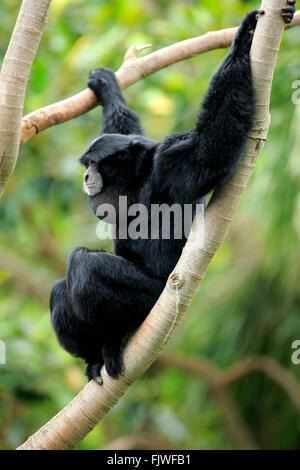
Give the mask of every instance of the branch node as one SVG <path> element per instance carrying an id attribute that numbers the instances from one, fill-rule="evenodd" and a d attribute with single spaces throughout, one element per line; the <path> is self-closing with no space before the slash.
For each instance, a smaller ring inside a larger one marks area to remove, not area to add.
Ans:
<path id="1" fill-rule="evenodd" d="M 184 281 L 184 276 L 180 273 L 178 272 L 174 272 L 170 275 L 169 280 L 170 286 L 177 289 L 183 285 Z"/>
<path id="2" fill-rule="evenodd" d="M 125 54 L 124 58 L 124 62 L 128 61 L 129 60 L 135 60 L 140 52 L 142 52 L 144 49 L 152 47 L 152 44 L 147 44 L 149 45 L 142 45 L 137 47 L 135 46 L 131 46 Z"/>

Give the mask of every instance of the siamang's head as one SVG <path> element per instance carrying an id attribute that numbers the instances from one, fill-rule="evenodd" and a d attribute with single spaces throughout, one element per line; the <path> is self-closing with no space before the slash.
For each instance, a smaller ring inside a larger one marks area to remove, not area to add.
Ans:
<path id="1" fill-rule="evenodd" d="M 152 163 L 152 155 L 157 144 L 156 142 L 143 136 L 137 135 L 104 134 L 93 141 L 79 160 L 86 168 L 83 186 L 85 191 L 92 199 L 93 208 L 96 212 L 97 205 L 107 202 L 112 203 L 119 195 L 126 195 L 130 192 L 137 190 L 139 186 L 143 184 L 144 179 L 147 174 Z"/>

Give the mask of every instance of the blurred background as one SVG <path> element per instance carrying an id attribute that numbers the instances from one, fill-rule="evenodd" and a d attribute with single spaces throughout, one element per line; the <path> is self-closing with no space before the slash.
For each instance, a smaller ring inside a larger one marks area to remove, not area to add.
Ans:
<path id="1" fill-rule="evenodd" d="M 300 291 L 299 287 L 300 261 L 300 162 L 300 107 L 292 103 L 293 82 L 300 79 L 300 26 L 285 32 L 275 74 L 271 102 L 272 123 L 268 140 L 234 220 L 230 233 L 212 264 L 186 317 L 166 349 L 165 354 L 126 394 L 108 415 L 79 445 L 79 449 L 121 448 L 230 449 L 253 447 L 268 449 L 300 449 L 299 394 L 300 366 L 292 363 L 292 342 L 300 338 Z M 0 366 L 0 449 L 15 448 L 60 410 L 85 384 L 84 367 L 80 360 L 72 358 L 58 345 L 50 325 L 48 301 L 53 280 L 65 276 L 65 264 L 68 253 L 77 245 L 111 250 L 110 242 L 97 240 L 96 234 L 97 222 L 82 191 L 82 169 L 77 160 L 90 141 L 97 136 L 101 122 L 100 107 L 85 115 L 46 131 L 30 140 L 21 151 L 16 169 L 0 205 L 0 339 L 6 342 L 8 364 Z M 48 22 L 32 70 L 27 92 L 24 114 L 72 95 L 85 88 L 88 71 L 101 65 L 118 70 L 129 46 L 152 43 L 154 50 L 209 31 L 238 25 L 246 11 L 259 6 L 260 1 L 216 0 L 191 1 L 153 0 L 52 0 Z M 132 86 L 124 92 L 127 103 L 140 114 L 146 135 L 159 140 L 170 132 L 186 130 L 193 126 L 200 103 L 210 78 L 227 51 L 216 50 L 174 65 Z M 21 2 L 16 0 L 2 0 L 0 6 L 0 62 L 3 59 Z"/>

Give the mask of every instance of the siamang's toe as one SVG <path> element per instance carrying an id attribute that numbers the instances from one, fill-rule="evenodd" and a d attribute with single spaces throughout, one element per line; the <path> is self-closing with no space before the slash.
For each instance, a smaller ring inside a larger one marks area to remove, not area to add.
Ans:
<path id="1" fill-rule="evenodd" d="M 291 0 L 287 2 L 289 6 L 285 7 L 281 9 L 281 14 L 283 19 L 286 24 L 291 23 L 291 20 L 292 22 L 296 10 L 295 6 L 293 6 L 295 3 L 295 1 Z"/>
<path id="2" fill-rule="evenodd" d="M 103 385 L 103 380 L 101 376 L 101 375 L 98 376 L 93 378 L 99 385 Z"/>
<path id="3" fill-rule="evenodd" d="M 116 379 L 122 374 L 124 370 L 123 367 L 123 363 L 122 358 L 120 353 L 119 355 L 115 356 L 105 356 L 104 361 L 106 370 L 109 376 Z"/>
<path id="4" fill-rule="evenodd" d="M 95 380 L 100 386 L 101 384 L 102 386 L 103 382 L 100 371 L 103 364 L 99 363 L 95 363 L 93 364 L 89 364 L 86 369 L 86 373 L 85 373 L 89 381 L 91 380 Z"/>

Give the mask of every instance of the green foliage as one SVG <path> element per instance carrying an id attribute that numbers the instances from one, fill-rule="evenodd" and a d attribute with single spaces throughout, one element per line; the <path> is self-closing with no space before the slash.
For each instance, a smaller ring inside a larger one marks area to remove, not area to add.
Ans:
<path id="1" fill-rule="evenodd" d="M 77 245 L 110 249 L 110 245 L 96 239 L 96 221 L 81 190 L 82 170 L 76 160 L 97 133 L 100 125 L 100 110 L 96 110 L 63 125 L 48 130 L 33 139 L 22 149 L 16 169 L 0 205 L 0 286 L 1 290 L 0 337 L 7 345 L 7 366 L 0 365 L 0 448 L 14 448 L 49 419 L 72 398 L 85 382 L 82 365 L 59 347 L 51 330 L 47 301 L 53 280 L 64 275 L 66 256 Z M 270 355 L 299 376 L 300 367 L 291 364 L 291 342 L 299 337 L 299 267 L 300 261 L 299 146 L 300 108 L 292 104 L 292 82 L 300 77 L 299 48 L 299 28 L 285 33 L 275 76 L 272 95 L 272 124 L 268 141 L 242 202 L 230 233 L 206 276 L 187 316 L 168 348 L 187 355 L 204 356 L 224 368 L 241 359 L 256 354 Z M 224 1 L 120 0 L 109 1 L 53 0 L 47 25 L 31 74 L 25 105 L 25 113 L 67 97 L 85 88 L 88 70 L 101 65 L 118 70 L 128 46 L 153 43 L 153 50 L 208 31 L 237 25 L 246 10 L 258 6 L 259 2 Z M 174 447 L 199 449 L 236 448 L 236 443 L 228 432 L 218 405 L 211 397 L 204 382 L 177 370 L 153 367 L 126 395 L 104 420 L 80 445 L 80 449 L 99 448 L 120 435 L 146 431 L 169 441 Z M 124 93 L 128 103 L 141 115 L 146 134 L 159 140 L 167 133 L 191 128 L 209 79 L 226 52 L 217 50 L 167 68 L 136 84 Z M 284 392 L 260 374 L 248 375 L 233 386 L 233 397 L 252 433 L 262 448 L 286 449 L 299 447 L 299 417 Z M 2 0 L 0 6 L 0 62 L 4 55 L 20 4 L 17 0 Z"/>

